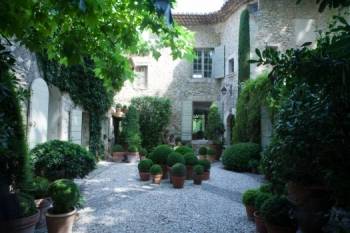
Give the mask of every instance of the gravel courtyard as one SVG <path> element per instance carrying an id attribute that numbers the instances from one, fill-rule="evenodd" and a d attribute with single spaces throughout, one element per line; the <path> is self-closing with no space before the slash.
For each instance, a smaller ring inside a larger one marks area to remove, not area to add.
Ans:
<path id="1" fill-rule="evenodd" d="M 241 196 L 245 189 L 260 186 L 260 176 L 248 174 L 235 173 L 223 170 L 220 163 L 214 164 L 211 170 L 211 179 L 200 186 L 194 186 L 192 181 L 186 181 L 184 189 L 177 190 L 172 188 L 168 181 L 164 181 L 160 186 L 154 185 L 149 182 L 140 182 L 136 164 L 120 164 L 101 162 L 96 170 L 85 179 L 76 181 L 81 185 L 86 202 L 85 207 L 79 211 L 79 217 L 75 224 L 73 231 L 75 233 L 150 233 L 183 233 L 187 232 L 206 233 L 220 232 L 254 233 L 254 224 L 246 220 L 244 207 L 241 203 Z"/>

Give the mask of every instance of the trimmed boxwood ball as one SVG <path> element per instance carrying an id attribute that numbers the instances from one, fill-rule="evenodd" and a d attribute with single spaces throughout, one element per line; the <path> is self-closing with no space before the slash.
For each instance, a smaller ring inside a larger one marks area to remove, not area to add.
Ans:
<path id="1" fill-rule="evenodd" d="M 176 148 L 175 151 L 183 155 L 187 154 L 188 153 L 194 153 L 193 149 L 188 146 L 180 146 Z"/>
<path id="2" fill-rule="evenodd" d="M 156 164 L 152 165 L 150 169 L 150 173 L 153 175 L 157 175 L 162 174 L 162 169 L 160 165 Z"/>
<path id="3" fill-rule="evenodd" d="M 48 142 L 38 145 L 34 148 L 30 152 L 32 163 L 34 167 L 34 171 L 37 176 L 44 176 L 50 180 L 54 180 L 62 178 L 73 179 L 78 177 L 82 178 L 92 171 L 96 166 L 96 162 L 93 154 L 89 152 L 85 149 L 79 145 L 64 141 L 53 140 Z"/>
<path id="4" fill-rule="evenodd" d="M 197 164 L 198 162 L 198 160 L 196 156 L 192 153 L 188 153 L 186 154 L 185 154 L 184 158 L 185 160 L 185 164 L 188 166 L 193 166 Z"/>
<path id="5" fill-rule="evenodd" d="M 198 152 L 200 156 L 201 155 L 207 155 L 208 149 L 206 147 L 202 146 L 203 147 L 200 147 Z"/>
<path id="6" fill-rule="evenodd" d="M 215 155 L 215 150 L 213 148 L 209 148 L 207 149 L 207 153 L 210 157 L 211 156 Z"/>
<path id="7" fill-rule="evenodd" d="M 204 172 L 204 167 L 201 165 L 198 164 L 194 166 L 193 169 L 193 173 L 197 175 L 202 175 Z"/>
<path id="8" fill-rule="evenodd" d="M 170 167 L 172 167 L 174 164 L 179 163 L 185 164 L 185 159 L 183 155 L 174 151 L 175 152 L 170 153 L 167 160 L 167 165 Z"/>
<path id="9" fill-rule="evenodd" d="M 211 165 L 211 163 L 207 160 L 198 160 L 198 164 L 203 166 L 204 167 L 204 171 L 206 172 L 210 171 Z"/>
<path id="10" fill-rule="evenodd" d="M 112 150 L 112 152 L 124 152 L 124 149 L 121 145 L 117 144 L 115 145 L 113 145 Z"/>
<path id="11" fill-rule="evenodd" d="M 269 199 L 271 196 L 272 198 L 272 194 L 267 192 L 262 192 L 259 190 L 256 195 L 255 199 L 255 203 L 254 205 L 256 210 L 260 212 L 261 210 L 261 208 L 265 201 Z"/>
<path id="12" fill-rule="evenodd" d="M 153 163 L 153 161 L 149 159 L 143 159 L 145 160 L 141 160 L 138 165 L 138 168 L 139 172 L 143 172 L 147 173 L 150 172 L 150 168 L 152 167 Z"/>
<path id="13" fill-rule="evenodd" d="M 242 198 L 242 201 L 245 206 L 250 206 L 254 207 L 255 205 L 255 200 L 257 196 L 258 192 L 258 190 L 254 189 L 250 189 L 246 191 L 245 191 Z"/>
<path id="14" fill-rule="evenodd" d="M 181 177 L 185 176 L 186 174 L 186 168 L 184 164 L 180 163 L 176 163 L 176 164 L 172 166 L 171 170 L 172 174 L 172 176 Z"/>
<path id="15" fill-rule="evenodd" d="M 272 196 L 264 202 L 261 208 L 260 212 L 265 221 L 271 224 L 279 226 L 291 226 L 293 223 L 289 216 L 290 211 L 292 207 L 291 203 L 288 201 L 286 197 Z"/>
<path id="16" fill-rule="evenodd" d="M 252 143 L 240 143 L 229 147 L 224 151 L 222 161 L 225 168 L 229 170 L 242 171 L 247 171 L 249 168 L 249 162 L 252 160 L 260 160 L 260 147 L 258 144 Z"/>
<path id="17" fill-rule="evenodd" d="M 164 165 L 167 163 L 167 159 L 170 153 L 174 152 L 173 151 L 171 147 L 167 145 L 161 145 L 157 146 L 149 156 L 149 157 L 155 164 L 159 164 Z"/>
<path id="18" fill-rule="evenodd" d="M 80 197 L 80 192 L 78 187 L 73 181 L 66 179 L 59 179 L 61 180 L 57 180 L 50 185 L 48 191 L 50 197 L 52 198 L 53 202 L 53 207 L 51 211 L 51 213 L 56 214 L 60 214 L 67 213 L 71 211 L 76 207 L 79 202 L 81 195 Z"/>

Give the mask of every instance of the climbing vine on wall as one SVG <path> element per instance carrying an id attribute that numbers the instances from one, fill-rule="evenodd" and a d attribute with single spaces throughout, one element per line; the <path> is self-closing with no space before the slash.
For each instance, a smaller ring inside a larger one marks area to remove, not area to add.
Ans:
<path id="1" fill-rule="evenodd" d="M 89 143 L 90 151 L 96 155 L 101 155 L 103 152 L 103 146 L 101 138 L 101 123 L 105 114 L 111 106 L 113 102 L 113 92 L 106 89 L 102 81 L 94 76 L 94 66 L 92 61 L 88 59 L 85 59 L 85 65 L 75 65 L 68 67 L 61 66 L 56 62 L 50 61 L 43 56 L 40 56 L 43 70 L 46 81 L 58 87 L 61 91 L 69 93 L 70 96 L 75 104 L 80 106 L 89 113 L 90 139 Z"/>
<path id="2" fill-rule="evenodd" d="M 244 81 L 249 79 L 250 75 L 250 65 L 249 61 L 250 57 L 250 27 L 249 16 L 249 12 L 246 8 L 241 14 L 240 19 L 239 36 L 238 59 L 238 63 L 239 67 L 238 74 L 239 83 L 244 82 Z"/>

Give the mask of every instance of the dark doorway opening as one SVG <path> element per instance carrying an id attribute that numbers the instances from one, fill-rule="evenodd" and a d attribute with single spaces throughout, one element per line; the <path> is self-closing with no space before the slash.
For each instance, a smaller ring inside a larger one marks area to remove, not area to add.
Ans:
<path id="1" fill-rule="evenodd" d="M 207 124 L 209 109 L 211 105 L 211 102 L 193 102 L 193 109 L 192 128 L 192 139 L 194 140 L 198 140 L 205 139 L 205 131 Z"/>

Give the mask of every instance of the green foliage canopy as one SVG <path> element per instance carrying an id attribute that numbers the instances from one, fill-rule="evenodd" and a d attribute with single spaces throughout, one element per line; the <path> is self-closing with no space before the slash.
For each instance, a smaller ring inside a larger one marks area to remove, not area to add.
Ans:
<path id="1" fill-rule="evenodd" d="M 245 9 L 241 14 L 240 18 L 239 35 L 238 59 L 238 67 L 239 65 L 238 76 L 239 84 L 244 81 L 249 79 L 250 75 L 250 65 L 249 61 L 250 57 L 250 30 L 249 13 L 248 9 Z"/>

